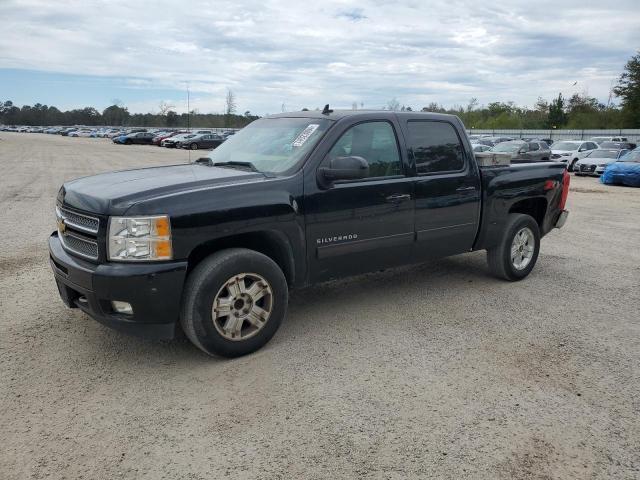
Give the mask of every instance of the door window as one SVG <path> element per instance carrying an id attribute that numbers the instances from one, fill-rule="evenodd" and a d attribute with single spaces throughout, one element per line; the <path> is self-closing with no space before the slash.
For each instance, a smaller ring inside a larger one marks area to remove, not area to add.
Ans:
<path id="1" fill-rule="evenodd" d="M 425 174 L 450 171 L 458 171 L 464 169 L 464 151 L 459 136 L 451 123 L 436 121 L 408 121 L 409 144 L 415 160 L 418 174 Z"/>
<path id="2" fill-rule="evenodd" d="M 402 169 L 399 151 L 394 130 L 390 123 L 383 121 L 361 123 L 353 126 L 343 134 L 330 151 L 328 157 L 332 158 L 344 156 L 358 156 L 364 158 L 369 164 L 369 177 L 381 177 L 402 175 Z"/>
<path id="3" fill-rule="evenodd" d="M 540 148 L 538 143 L 532 142 L 528 144 L 529 146 L 529 150 L 532 151 L 536 151 Z"/>

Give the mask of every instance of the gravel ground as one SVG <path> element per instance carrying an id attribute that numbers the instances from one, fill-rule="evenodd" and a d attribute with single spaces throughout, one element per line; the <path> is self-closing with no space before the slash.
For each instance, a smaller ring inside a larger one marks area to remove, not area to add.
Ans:
<path id="1" fill-rule="evenodd" d="M 89 479 L 138 478 L 160 479 L 265 478 L 540 478 L 640 478 L 640 252 L 640 189 L 602 186 L 593 178 L 572 178 L 569 223 L 545 237 L 534 273 L 517 285 L 488 277 L 482 252 L 321 285 L 292 294 L 289 316 L 274 339 L 258 353 L 233 361 L 210 359 L 185 341 L 155 342 L 128 337 L 104 327 L 75 310 L 65 308 L 58 297 L 47 259 L 46 239 L 54 227 L 54 198 L 63 180 L 110 170 L 187 161 L 188 152 L 141 146 L 118 146 L 107 140 L 0 133 L 0 440 L 0 479 L 50 478 Z"/>

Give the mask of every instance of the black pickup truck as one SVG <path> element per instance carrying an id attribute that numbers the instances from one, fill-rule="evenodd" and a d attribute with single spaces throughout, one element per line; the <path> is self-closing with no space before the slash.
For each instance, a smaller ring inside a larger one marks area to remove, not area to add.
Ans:
<path id="1" fill-rule="evenodd" d="M 442 114 L 350 111 L 303 112 L 276 115 L 257 120 L 195 163 L 107 173 L 70 181 L 60 188 L 56 208 L 58 229 L 49 238 L 50 261 L 61 297 L 68 307 L 79 308 L 103 324 L 127 332 L 154 338 L 171 339 L 180 327 L 194 344 L 207 353 L 231 357 L 253 352 L 272 338 L 286 314 L 289 290 L 336 278 L 477 250 L 487 250 L 489 269 L 500 278 L 518 281 L 529 274 L 537 260 L 542 236 L 565 223 L 568 212 L 564 209 L 570 181 L 564 164 L 553 162 L 530 164 L 482 166 L 475 156 L 460 119 Z"/>

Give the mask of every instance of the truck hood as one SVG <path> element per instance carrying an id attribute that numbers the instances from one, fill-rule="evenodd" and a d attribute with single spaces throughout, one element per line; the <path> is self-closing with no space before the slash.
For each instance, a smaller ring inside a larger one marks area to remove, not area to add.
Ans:
<path id="1" fill-rule="evenodd" d="M 77 209 L 98 214 L 122 214 L 131 206 L 140 202 L 163 196 L 196 189 L 224 187 L 251 182 L 263 181 L 266 177 L 260 173 L 228 168 L 216 167 L 194 164 L 184 164 L 113 172 L 80 178 L 66 183 L 62 186 L 58 195 L 59 202 Z"/>

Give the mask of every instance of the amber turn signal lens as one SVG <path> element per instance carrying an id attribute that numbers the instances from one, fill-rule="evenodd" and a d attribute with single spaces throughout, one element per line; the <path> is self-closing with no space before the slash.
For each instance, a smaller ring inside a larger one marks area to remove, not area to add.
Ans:
<path id="1" fill-rule="evenodd" d="M 169 219 L 166 217 L 160 217 L 155 219 L 155 224 L 156 236 L 170 236 L 170 228 Z"/>

